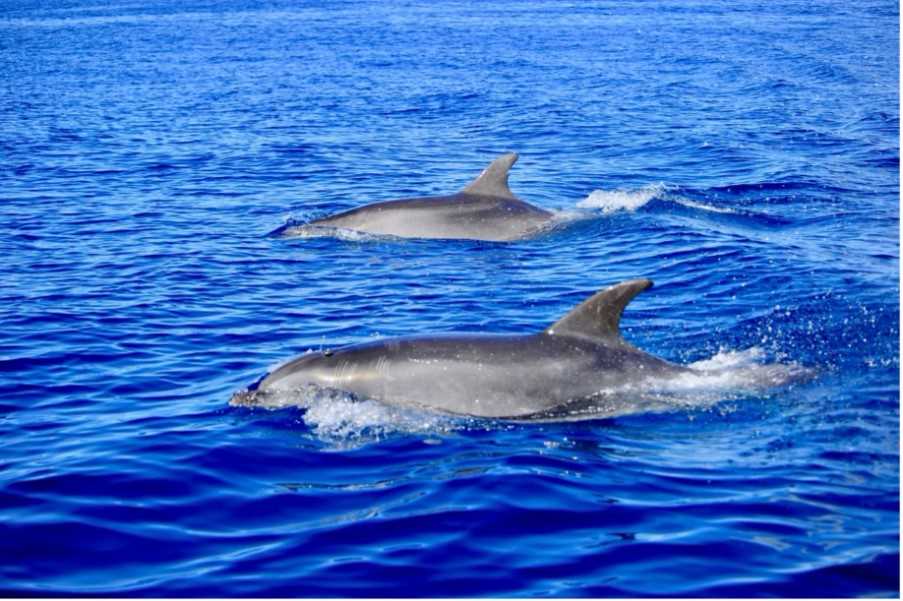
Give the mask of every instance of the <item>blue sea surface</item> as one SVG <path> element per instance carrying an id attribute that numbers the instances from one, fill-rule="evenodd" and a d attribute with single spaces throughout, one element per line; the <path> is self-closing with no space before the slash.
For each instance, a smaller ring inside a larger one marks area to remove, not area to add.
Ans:
<path id="1" fill-rule="evenodd" d="M 323 1 L 7 0 L 0 5 L 0 552 L 0 594 L 7 596 L 897 596 L 899 592 L 899 20 L 896 2 L 634 1 Z M 639 276 L 656 282 L 624 312 L 624 334 L 634 345 L 672 362 L 745 368 L 776 363 L 813 369 L 811 380 L 750 393 L 727 373 L 715 399 L 694 389 L 668 410 L 570 423 L 520 423 L 464 419 L 339 398 L 274 411 L 229 407 L 229 397 L 277 365 L 306 351 L 402 335 L 453 332 L 525 334 L 543 329 L 598 289 Z M 360 236 L 285 239 L 266 235 L 288 220 L 302 221 L 377 200 L 457 191 L 506 150 L 521 153 L 509 182 L 519 198 L 574 219 L 537 238 L 509 243 L 394 239 Z"/>

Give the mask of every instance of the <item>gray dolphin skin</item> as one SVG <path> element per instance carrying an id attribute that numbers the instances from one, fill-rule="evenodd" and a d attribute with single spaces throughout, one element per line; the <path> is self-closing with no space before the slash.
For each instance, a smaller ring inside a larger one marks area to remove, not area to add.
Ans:
<path id="1" fill-rule="evenodd" d="M 497 158 L 471 183 L 458 193 L 444 196 L 412 198 L 374 203 L 301 225 L 290 225 L 276 231 L 283 236 L 299 236 L 316 234 L 326 228 L 338 228 L 379 235 L 387 235 L 408 238 L 466 239 L 492 241 L 510 241 L 524 238 L 537 233 L 553 220 L 553 214 L 516 198 L 508 186 L 508 173 L 518 158 L 517 153 L 508 153 Z"/>
<path id="2" fill-rule="evenodd" d="M 288 362 L 262 379 L 255 389 L 234 394 L 232 405 L 267 406 L 266 395 L 302 390 L 309 386 L 347 392 L 361 399 L 371 399 L 394 405 L 436 409 L 447 413 L 479 417 L 520 419 L 548 413 L 586 401 L 603 390 L 619 387 L 651 377 L 665 377 L 694 371 L 665 361 L 631 346 L 620 336 L 619 323 L 624 307 L 638 294 L 653 285 L 649 279 L 637 279 L 617 284 L 592 296 L 542 332 L 525 335 L 455 335 L 390 339 L 305 355 Z"/>

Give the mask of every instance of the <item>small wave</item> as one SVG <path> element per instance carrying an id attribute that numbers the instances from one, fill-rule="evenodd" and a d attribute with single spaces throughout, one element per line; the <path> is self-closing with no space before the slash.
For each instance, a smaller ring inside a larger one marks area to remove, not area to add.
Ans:
<path id="1" fill-rule="evenodd" d="M 729 208 L 715 206 L 686 198 L 675 193 L 676 187 L 658 182 L 635 190 L 595 190 L 584 199 L 576 203 L 578 208 L 600 209 L 603 215 L 620 211 L 633 212 L 646 205 L 656 199 L 677 204 L 693 209 L 726 214 L 736 214 L 735 210 Z"/>
<path id="2" fill-rule="evenodd" d="M 577 203 L 577 207 L 582 208 L 600 209 L 604 214 L 620 211 L 626 211 L 631 212 L 635 211 L 666 191 L 668 187 L 660 183 L 646 186 L 637 190 L 594 190 L 583 200 Z"/>
<path id="3" fill-rule="evenodd" d="M 677 195 L 666 195 L 664 199 L 689 208 L 724 214 L 737 214 L 737 211 L 726 207 L 719 207 L 696 201 L 691 200 Z"/>

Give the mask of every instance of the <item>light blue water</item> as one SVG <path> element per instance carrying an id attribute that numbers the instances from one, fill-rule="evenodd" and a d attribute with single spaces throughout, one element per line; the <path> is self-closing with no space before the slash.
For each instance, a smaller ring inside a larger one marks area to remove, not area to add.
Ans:
<path id="1" fill-rule="evenodd" d="M 489 596 L 493 595 L 894 596 L 899 590 L 898 6 L 894 3 L 606 2 L 216 3 L 127 2 L 106 7 L 85 0 L 54 3 L 14 0 L 0 6 L 0 266 L 0 591 L 7 595 L 278 596 Z M 813 381 L 755 395 L 722 387 L 717 404 L 693 395 L 672 411 L 568 424 L 505 424 L 444 418 L 340 400 L 273 412 L 228 408 L 229 395 L 284 360 L 308 350 L 420 332 L 536 332 L 599 288 L 633 277 L 651 277 L 657 286 L 633 302 L 623 318 L 626 336 L 640 348 L 678 363 L 712 360 L 720 365 L 799 364 L 818 370 Z M 510 182 L 519 197 L 548 209 L 592 215 L 538 239 L 512 243 L 269 238 L 266 234 L 289 218 L 306 219 L 378 199 L 453 192 L 471 180 L 495 155 L 510 149 L 522 154 Z"/>

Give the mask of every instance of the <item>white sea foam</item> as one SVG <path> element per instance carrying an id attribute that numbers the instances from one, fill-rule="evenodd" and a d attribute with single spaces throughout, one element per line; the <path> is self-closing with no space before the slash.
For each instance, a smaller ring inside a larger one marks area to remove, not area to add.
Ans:
<path id="1" fill-rule="evenodd" d="M 312 384 L 293 390 L 271 391 L 237 391 L 229 402 L 234 406 L 275 410 L 292 407 L 305 409 L 304 421 L 320 439 L 334 444 L 353 445 L 379 439 L 391 433 L 432 434 L 451 431 L 464 427 L 468 420 L 424 409 L 391 405 L 368 399 L 359 399 L 345 391 L 317 386 Z"/>
<path id="2" fill-rule="evenodd" d="M 694 209 L 718 213 L 737 213 L 733 209 L 715 206 L 694 200 L 689 199 L 674 193 L 675 187 L 662 183 L 655 183 L 637 189 L 595 190 L 584 199 L 578 202 L 576 206 L 582 209 L 599 209 L 604 215 L 620 211 L 633 212 L 646 205 L 656 199 L 666 202 L 670 202 Z"/>
<path id="3" fill-rule="evenodd" d="M 766 363 L 766 353 L 759 347 L 753 347 L 740 351 L 722 350 L 710 358 L 692 363 L 686 366 L 692 370 L 663 382 L 661 389 L 677 393 L 701 393 L 708 397 L 745 395 L 763 391 L 810 378 L 814 372 L 810 369 L 795 363 Z"/>
<path id="4" fill-rule="evenodd" d="M 600 209 L 605 214 L 620 211 L 626 211 L 631 212 L 635 211 L 666 191 L 666 186 L 660 183 L 650 185 L 634 190 L 594 190 L 584 199 L 576 204 L 578 208 Z"/>
<path id="5" fill-rule="evenodd" d="M 320 400 L 310 405 L 303 419 L 320 438 L 331 440 L 346 440 L 362 438 L 381 438 L 389 434 L 399 432 L 409 434 L 430 434 L 449 431 L 463 426 L 463 419 L 457 425 L 455 419 L 439 413 L 411 408 L 394 406 L 370 400 L 358 401 L 348 396 L 344 398 L 331 401 Z"/>
<path id="6" fill-rule="evenodd" d="M 682 205 L 686 207 L 710 212 L 726 214 L 735 214 L 738 212 L 733 209 L 725 207 L 719 207 L 685 198 L 677 195 L 666 194 L 663 199 Z"/>

